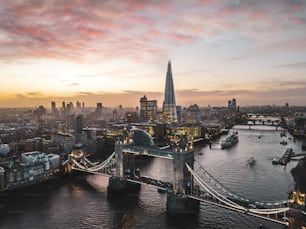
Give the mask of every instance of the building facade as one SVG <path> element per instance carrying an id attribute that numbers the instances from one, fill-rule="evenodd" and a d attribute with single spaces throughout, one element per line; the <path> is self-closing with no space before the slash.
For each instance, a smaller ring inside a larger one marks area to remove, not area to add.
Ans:
<path id="1" fill-rule="evenodd" d="M 75 136 L 72 135 L 67 133 L 56 133 L 51 136 L 51 141 L 55 143 L 60 145 L 62 149 L 65 154 L 70 153 L 72 148 L 75 144 Z"/>
<path id="2" fill-rule="evenodd" d="M 201 121 L 201 112 L 199 106 L 196 104 L 192 105 L 191 105 L 185 110 L 184 115 L 184 122 L 187 123 L 193 124 L 194 123 L 200 123 Z"/>
<path id="3" fill-rule="evenodd" d="M 146 96 L 145 95 L 141 98 L 140 99 L 140 120 L 141 122 L 156 121 L 157 117 L 157 100 L 148 100 Z"/>
<path id="4" fill-rule="evenodd" d="M 234 97 L 232 100 L 228 100 L 228 109 L 231 111 L 236 111 L 237 109 L 236 99 Z"/>

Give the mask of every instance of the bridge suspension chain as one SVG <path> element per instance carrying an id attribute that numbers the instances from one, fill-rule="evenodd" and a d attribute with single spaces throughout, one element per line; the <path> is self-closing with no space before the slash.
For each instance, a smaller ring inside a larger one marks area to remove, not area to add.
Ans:
<path id="1" fill-rule="evenodd" d="M 220 189 L 225 193 L 234 198 L 247 204 L 254 204 L 264 206 L 279 206 L 283 204 L 287 204 L 288 202 L 288 200 L 283 200 L 271 202 L 261 202 L 253 200 L 252 200 L 242 197 L 238 194 L 232 191 L 225 186 L 213 177 L 197 160 L 196 162 L 198 163 L 199 167 L 207 178 L 215 182 L 215 186 L 216 186 Z"/>
<path id="2" fill-rule="evenodd" d="M 107 167 L 115 155 L 115 152 L 113 152 L 107 159 L 99 164 L 94 166 L 95 167 L 91 167 L 85 166 L 79 163 L 74 159 L 72 159 L 73 163 L 79 168 L 85 170 L 89 172 L 95 172 L 102 169 Z M 85 158 L 85 163 L 86 161 L 89 165 L 93 165 L 95 164 L 89 161 L 89 160 Z"/>
<path id="3" fill-rule="evenodd" d="M 255 214 L 264 215 L 269 215 L 281 213 L 285 212 L 289 210 L 289 207 L 284 208 L 266 209 L 252 209 L 244 207 L 228 199 L 227 198 L 226 196 L 222 195 L 216 191 L 203 180 L 200 176 L 196 174 L 194 170 L 192 170 L 190 166 L 187 163 L 186 166 L 189 171 L 196 180 L 201 186 L 203 188 L 211 195 L 222 203 L 228 206 L 232 207 L 236 209 L 247 211 Z"/>
<path id="4" fill-rule="evenodd" d="M 234 202 L 228 199 L 227 198 L 227 197 L 222 195 L 216 191 L 204 181 L 196 174 L 194 170 L 192 170 L 190 166 L 186 163 L 186 166 L 189 171 L 196 180 L 201 186 L 203 188 L 211 195 L 216 199 L 220 201 L 222 203 L 226 205 L 237 209 L 244 210 L 246 211 L 247 210 L 245 207 L 241 206 Z"/>

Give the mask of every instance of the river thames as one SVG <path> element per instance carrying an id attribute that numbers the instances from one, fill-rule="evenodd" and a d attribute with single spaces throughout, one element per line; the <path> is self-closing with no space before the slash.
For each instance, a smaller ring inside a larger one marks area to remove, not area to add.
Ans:
<path id="1" fill-rule="evenodd" d="M 282 228 L 281 225 L 259 219 L 208 204 L 201 203 L 199 214 L 195 216 L 170 219 L 166 214 L 166 194 L 157 192 L 155 188 L 143 184 L 140 193 L 114 199 L 108 198 L 107 193 L 108 178 L 96 175 L 86 175 L 62 180 L 57 184 L 47 188 L 43 191 L 33 191 L 24 196 L 8 198 L 2 201 L 0 211 L 0 228 L 126 228 L 216 228 L 257 228 L 261 223 L 267 228 Z M 195 169 L 200 165 L 206 168 L 212 175 L 229 189 L 243 197 L 261 201 L 273 201 L 284 200 L 288 198 L 288 192 L 294 188 L 294 182 L 290 172 L 296 165 L 298 161 L 291 161 L 286 166 L 272 165 L 273 158 L 281 156 L 289 146 L 297 153 L 301 153 L 301 142 L 295 139 L 287 132 L 288 145 L 280 144 L 282 130 L 275 131 L 275 127 L 261 126 L 255 126 L 250 130 L 245 126 L 235 126 L 233 130 L 238 131 L 239 143 L 230 148 L 221 150 L 220 145 L 213 145 L 211 150 L 208 146 L 195 149 Z M 156 158 L 137 164 L 143 175 L 171 182 L 172 172 L 172 160 Z M 248 166 L 247 161 L 251 156 L 257 161 L 254 167 Z M 215 141 L 220 141 L 226 137 L 222 136 Z"/>

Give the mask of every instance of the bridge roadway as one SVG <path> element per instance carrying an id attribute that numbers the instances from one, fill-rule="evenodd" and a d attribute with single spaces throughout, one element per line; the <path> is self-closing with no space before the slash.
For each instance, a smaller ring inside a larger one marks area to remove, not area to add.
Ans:
<path id="1" fill-rule="evenodd" d="M 250 211 L 248 208 L 237 208 L 229 206 L 228 206 L 222 202 L 212 196 L 207 192 L 202 190 L 189 190 L 192 192 L 188 193 L 187 192 L 187 197 L 197 200 L 207 204 L 212 204 L 212 205 L 231 210 L 241 213 L 256 217 L 262 219 L 271 221 L 280 224 L 284 225 L 288 225 L 288 222 L 283 221 L 282 218 L 285 214 L 275 214 L 276 218 L 277 219 L 267 217 L 265 216 L 259 215 Z M 140 184 L 149 185 L 161 190 L 168 192 L 173 192 L 173 184 L 169 182 L 165 182 L 160 180 L 155 179 L 144 176 L 140 177 L 135 176 L 135 177 L 126 176 L 127 181 Z M 103 173 L 98 171 L 89 171 L 75 167 L 72 169 L 79 171 L 81 171 L 93 174 L 109 177 L 113 176 L 114 175 L 109 172 L 107 172 Z"/>
<path id="2" fill-rule="evenodd" d="M 161 190 L 168 191 L 172 191 L 173 189 L 173 185 L 171 182 L 167 182 L 151 178 L 144 176 L 139 176 L 141 177 L 135 176 L 134 177 L 128 176 L 123 177 L 128 181 L 131 182 L 141 184 L 150 185 Z M 97 175 L 100 175 L 108 177 L 114 176 L 114 175 L 111 170 L 97 171 L 88 171 L 88 170 L 75 167 L 74 167 L 71 169 L 78 171 L 80 171 Z"/>
<path id="3" fill-rule="evenodd" d="M 173 151 L 171 150 L 164 150 L 166 149 L 161 150 L 160 148 L 150 147 L 137 146 L 133 145 L 135 146 L 127 146 L 122 149 L 122 152 L 130 153 L 136 155 L 144 155 L 156 157 L 167 159 L 173 159 L 173 155 L 172 157 Z"/>
<path id="4" fill-rule="evenodd" d="M 248 205 L 239 201 L 239 197 L 235 198 L 229 196 L 221 193 L 214 187 L 205 181 L 187 164 L 185 164 L 188 170 L 193 177 L 194 181 L 197 186 L 186 188 L 184 193 L 175 193 L 179 195 L 186 195 L 190 198 L 199 200 L 199 201 L 212 204 L 239 212 L 285 225 L 289 223 L 282 221 L 280 217 L 285 216 L 287 211 L 289 211 L 289 207 L 270 208 L 265 206 L 261 206 L 255 205 L 255 202 L 247 200 Z M 94 174 L 106 176 L 113 176 L 113 164 L 111 160 L 114 155 L 112 155 L 105 161 L 98 165 L 89 162 L 84 159 L 77 162 L 75 159 L 71 159 L 72 165 L 72 169 Z M 159 189 L 164 190 L 169 192 L 173 192 L 173 186 L 170 182 L 166 182 L 147 177 L 139 177 L 132 174 L 122 177 L 131 182 L 151 185 Z M 127 150 L 136 154 L 145 154 L 150 155 L 157 154 L 158 150 L 153 150 L 146 147 L 134 147 L 129 149 L 124 148 L 123 151 Z M 217 181 L 202 167 L 200 167 L 202 171 L 210 180 L 214 180 L 217 185 L 228 194 L 235 197 L 236 195 L 228 192 L 221 183 Z M 170 154 L 168 150 L 163 154 L 159 153 L 158 155 L 168 159 L 172 159 L 172 157 L 168 157 Z M 272 215 L 275 216 L 275 219 L 269 217 Z"/>
<path id="5" fill-rule="evenodd" d="M 135 145 L 131 146 L 125 146 L 122 150 L 122 152 L 130 153 L 136 155 L 144 155 L 162 158 L 172 160 L 173 158 L 173 150 L 166 150 L 171 147 L 169 146 L 167 146 L 159 148 L 154 147 L 142 146 Z M 190 141 L 190 143 L 192 142 L 194 143 L 203 140 L 203 138 L 198 138 L 200 139 L 195 139 L 192 141 Z"/>

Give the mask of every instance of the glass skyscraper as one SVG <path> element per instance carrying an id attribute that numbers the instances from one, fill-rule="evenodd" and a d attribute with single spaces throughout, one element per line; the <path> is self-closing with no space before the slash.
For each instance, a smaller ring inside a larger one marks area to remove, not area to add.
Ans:
<path id="1" fill-rule="evenodd" d="M 174 88 L 172 73 L 172 70 L 171 63 L 169 60 L 168 64 L 166 78 L 165 91 L 165 95 L 163 105 L 163 113 L 167 115 L 168 117 L 168 121 L 171 122 L 177 122 L 177 115 L 176 104 Z"/>

